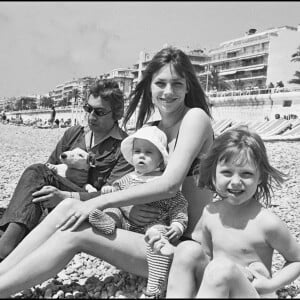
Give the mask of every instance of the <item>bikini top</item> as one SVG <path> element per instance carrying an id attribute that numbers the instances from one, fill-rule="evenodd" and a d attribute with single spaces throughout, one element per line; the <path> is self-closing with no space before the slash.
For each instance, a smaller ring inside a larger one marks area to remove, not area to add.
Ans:
<path id="1" fill-rule="evenodd" d="M 187 175 L 188 176 L 198 175 L 199 174 L 199 170 L 200 158 L 198 157 L 196 157 L 192 163 Z M 150 126 L 158 126 L 160 121 L 161 120 L 158 120 L 148 123 Z M 176 136 L 176 138 L 174 148 L 175 149 L 177 142 L 179 133 L 179 129 Z"/>

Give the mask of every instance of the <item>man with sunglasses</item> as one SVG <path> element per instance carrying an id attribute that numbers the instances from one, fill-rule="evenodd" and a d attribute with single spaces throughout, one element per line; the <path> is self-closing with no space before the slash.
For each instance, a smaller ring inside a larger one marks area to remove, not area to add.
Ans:
<path id="1" fill-rule="evenodd" d="M 76 125 L 66 130 L 63 136 L 50 156 L 47 163 L 54 164 L 60 164 L 60 154 L 65 151 L 71 150 L 78 147 L 90 153 L 91 163 L 91 167 L 88 174 L 88 183 L 97 188 L 98 192 L 88 193 L 65 178 L 60 177 L 51 170 L 47 168 L 45 164 L 34 164 L 28 167 L 23 173 L 17 185 L 6 211 L 0 220 L 0 229 L 5 231 L 0 239 L 0 261 L 8 255 L 17 245 L 40 221 L 44 208 L 53 209 L 58 203 L 66 198 L 77 198 L 73 201 L 79 200 L 84 201 L 99 196 L 102 185 L 109 184 L 134 169 L 128 164 L 121 154 L 120 147 L 121 142 L 127 135 L 124 131 L 120 129 L 118 122 L 123 116 L 124 110 L 124 97 L 116 82 L 109 80 L 97 82 L 91 87 L 87 102 L 83 107 L 87 113 L 88 125 L 86 126 Z"/>

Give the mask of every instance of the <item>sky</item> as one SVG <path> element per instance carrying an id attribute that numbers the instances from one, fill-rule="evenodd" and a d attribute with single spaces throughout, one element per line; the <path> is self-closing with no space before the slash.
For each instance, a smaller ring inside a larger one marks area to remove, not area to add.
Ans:
<path id="1" fill-rule="evenodd" d="M 86 1 L 12 2 L 1 1 L 0 6 L 0 97 L 9 97 L 34 94 L 45 94 L 52 90 L 58 85 L 70 80 L 86 76 L 94 77 L 120 67 L 130 67 L 137 62 L 140 51 L 159 51 L 165 43 L 179 47 L 199 48 L 208 50 L 225 41 L 241 37 L 251 28 L 256 28 L 258 32 L 274 27 L 287 25 L 297 27 L 300 23 L 300 2 L 286 1 L 242 1 L 238 2 L 224 1 L 163 1 L 93 2 Z"/>

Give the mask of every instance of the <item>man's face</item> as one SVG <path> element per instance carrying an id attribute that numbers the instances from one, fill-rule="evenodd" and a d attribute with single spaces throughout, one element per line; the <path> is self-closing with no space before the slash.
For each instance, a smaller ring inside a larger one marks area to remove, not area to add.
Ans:
<path id="1" fill-rule="evenodd" d="M 100 96 L 96 98 L 93 97 L 93 95 L 90 95 L 87 104 L 91 111 L 88 115 L 88 123 L 92 131 L 96 132 L 105 133 L 109 132 L 112 128 L 114 125 L 115 121 L 112 116 L 113 115 L 111 109 L 110 103 L 107 101 L 103 100 Z"/>

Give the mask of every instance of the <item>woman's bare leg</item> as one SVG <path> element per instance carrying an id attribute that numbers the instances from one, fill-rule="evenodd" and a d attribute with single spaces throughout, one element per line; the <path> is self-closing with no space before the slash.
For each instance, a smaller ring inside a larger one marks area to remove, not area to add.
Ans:
<path id="1" fill-rule="evenodd" d="M 204 274 L 202 282 L 196 298 L 260 298 L 260 297 L 255 288 L 254 288 L 249 280 L 239 267 L 235 264 L 227 259 L 215 259 L 210 262 L 206 268 Z"/>
<path id="2" fill-rule="evenodd" d="M 73 212 L 74 199 L 65 199 L 39 224 L 25 237 L 22 241 L 0 264 L 0 275 L 4 274 L 5 272 L 9 270 L 20 261 L 25 257 L 31 253 L 47 240 L 53 233 L 57 231 L 56 225 L 63 219 L 68 215 L 72 215 L 74 211 Z"/>
<path id="3" fill-rule="evenodd" d="M 68 230 L 64 231 L 58 230 L 53 234 L 40 246 L 21 260 L 13 267 L 4 274 L 0 276 L 0 297 L 7 297 L 22 290 L 39 284 L 55 275 L 66 266 L 76 253 L 83 252 L 96 256 L 114 265 L 119 268 L 135 274 L 146 277 L 147 275 L 146 246 L 142 236 L 144 235 L 120 229 L 117 229 L 115 234 L 110 237 L 105 236 L 93 230 L 88 223 L 84 223 L 77 231 L 72 232 Z"/>
<path id="4" fill-rule="evenodd" d="M 209 261 L 209 259 L 205 254 L 202 248 L 201 244 L 194 241 L 183 241 L 176 247 L 173 260 L 170 271 L 166 298 L 191 298 L 195 297 L 200 285 L 202 278 L 204 270 Z"/>

